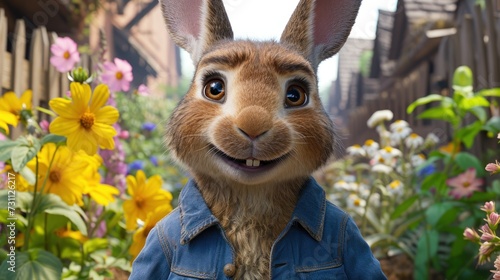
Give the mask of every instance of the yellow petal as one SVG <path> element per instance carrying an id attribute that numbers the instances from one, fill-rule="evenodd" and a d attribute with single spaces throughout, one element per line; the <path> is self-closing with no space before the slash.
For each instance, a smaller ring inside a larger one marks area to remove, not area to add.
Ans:
<path id="1" fill-rule="evenodd" d="M 105 138 L 99 137 L 98 142 L 100 148 L 109 150 L 113 150 L 115 147 L 115 143 L 114 138 Z"/>
<path id="2" fill-rule="evenodd" d="M 90 189 L 88 193 L 93 200 L 97 203 L 101 205 L 106 206 L 111 202 L 112 202 L 116 199 L 112 196 L 114 195 L 118 195 L 119 194 L 119 190 L 112 186 L 104 184 L 98 184 L 91 188 Z"/>
<path id="3" fill-rule="evenodd" d="M 4 129 L 5 133 L 8 135 L 10 132 L 8 125 L 4 122 L 0 120 L 0 128 Z"/>
<path id="4" fill-rule="evenodd" d="M 110 138 L 114 137 L 117 133 L 115 129 L 110 125 L 99 123 L 94 123 L 91 128 L 92 131 L 98 136 L 102 138 Z"/>
<path id="5" fill-rule="evenodd" d="M 71 101 L 63 98 L 55 98 L 49 101 L 49 105 L 53 111 L 59 115 L 59 116 L 70 119 L 80 119 L 81 115 L 77 114 Z"/>
<path id="6" fill-rule="evenodd" d="M 97 141 L 95 133 L 88 132 L 82 128 L 77 130 L 72 134 L 67 136 L 67 144 L 70 149 L 74 151 L 78 151 L 81 150 L 85 151 L 88 155 L 92 155 L 96 154 L 97 150 Z"/>
<path id="7" fill-rule="evenodd" d="M 126 177 L 127 187 L 127 191 L 129 195 L 133 196 L 137 187 L 137 182 L 135 177 L 131 175 L 129 175 Z"/>
<path id="8" fill-rule="evenodd" d="M 146 178 L 145 174 L 142 170 L 138 170 L 136 174 L 137 184 L 138 187 L 144 189 L 146 185 Z"/>
<path id="9" fill-rule="evenodd" d="M 15 93 L 13 92 L 6 92 L 2 97 L 2 102 L 1 100 L 2 105 L 1 109 L 8 111 L 12 113 L 17 112 L 22 109 L 21 108 L 21 103 L 19 99 Z"/>
<path id="10" fill-rule="evenodd" d="M 115 123 L 118 119 L 119 117 L 119 113 L 117 109 L 111 106 L 106 106 L 99 109 L 96 114 L 95 112 L 96 122 L 97 122 L 106 124 L 111 125 Z"/>
<path id="11" fill-rule="evenodd" d="M 50 123 L 49 127 L 49 131 L 53 134 L 66 136 L 74 133 L 79 129 L 81 129 L 80 121 L 76 119 L 68 119 L 61 117 L 57 117 L 55 120 Z"/>
<path id="12" fill-rule="evenodd" d="M 13 114 L 7 111 L 4 111 L 0 110 L 0 121 L 2 121 L 8 124 L 15 126 L 17 126 L 18 122 L 18 118 Z"/>
<path id="13" fill-rule="evenodd" d="M 105 105 L 108 99 L 110 94 L 109 91 L 108 86 L 104 84 L 99 84 L 94 90 L 94 92 L 92 96 L 92 101 L 90 105 L 90 111 L 94 113 L 98 111 L 99 109 Z"/>
<path id="14" fill-rule="evenodd" d="M 89 85 L 72 82 L 70 85 L 70 89 L 72 96 L 73 103 L 76 114 L 80 116 L 82 115 L 87 111 L 89 102 L 91 95 L 91 90 Z"/>
<path id="15" fill-rule="evenodd" d="M 24 103 L 25 109 L 31 109 L 32 107 L 32 91 L 30 90 L 26 90 L 22 95 L 20 99 L 21 107 Z"/>

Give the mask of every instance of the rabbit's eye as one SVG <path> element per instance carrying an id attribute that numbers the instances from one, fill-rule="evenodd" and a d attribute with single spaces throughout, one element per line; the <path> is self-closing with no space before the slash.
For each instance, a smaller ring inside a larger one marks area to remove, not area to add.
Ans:
<path id="1" fill-rule="evenodd" d="M 208 81 L 205 85 L 203 92 L 205 96 L 209 99 L 216 101 L 220 101 L 224 98 L 225 94 L 225 86 L 223 81 L 219 79 L 213 79 Z"/>
<path id="2" fill-rule="evenodd" d="M 307 96 L 304 89 L 301 87 L 296 85 L 293 85 L 289 86 L 286 92 L 285 106 L 288 107 L 295 107 L 304 105 L 307 101 Z"/>

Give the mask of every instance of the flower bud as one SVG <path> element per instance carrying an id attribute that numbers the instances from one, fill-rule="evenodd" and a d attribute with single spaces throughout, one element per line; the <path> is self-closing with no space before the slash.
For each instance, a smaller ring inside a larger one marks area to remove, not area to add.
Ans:
<path id="1" fill-rule="evenodd" d="M 497 174 L 495 173 L 500 173 L 500 164 L 497 160 L 495 163 L 490 163 L 486 165 L 485 170 L 491 173 L 490 174 L 490 175 Z"/>
<path id="2" fill-rule="evenodd" d="M 490 228 L 495 228 L 498 224 L 500 220 L 500 215 L 498 213 L 494 212 L 490 213 L 487 219 L 488 225 L 489 223 Z"/>
<path id="3" fill-rule="evenodd" d="M 87 71 L 81 67 L 79 67 L 69 73 L 68 74 L 68 79 L 73 82 L 77 82 L 83 84 L 83 83 L 87 83 L 88 84 L 92 82 L 93 78 L 91 75 L 89 78 L 89 75 Z"/>
<path id="4" fill-rule="evenodd" d="M 478 233 L 473 229 L 469 228 L 466 228 L 463 234 L 464 238 L 470 241 L 474 242 L 478 242 L 480 238 Z"/>
<path id="5" fill-rule="evenodd" d="M 484 211 L 488 214 L 489 214 L 493 212 L 495 212 L 495 203 L 492 201 L 488 201 L 490 202 L 486 202 L 483 207 L 479 208 L 483 211 Z"/>

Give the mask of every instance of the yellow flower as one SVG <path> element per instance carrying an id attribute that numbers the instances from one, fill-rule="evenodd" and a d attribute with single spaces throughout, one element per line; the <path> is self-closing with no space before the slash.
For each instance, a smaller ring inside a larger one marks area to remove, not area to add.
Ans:
<path id="1" fill-rule="evenodd" d="M 143 171 L 139 169 L 135 177 L 131 175 L 127 176 L 127 191 L 131 198 L 123 203 L 124 212 L 126 221 L 126 228 L 129 230 L 133 230 L 137 228 L 137 219 L 144 221 L 146 220 L 148 214 L 163 206 L 167 206 L 171 209 L 170 203 L 172 199 L 172 194 L 169 192 L 161 188 L 162 184 L 162 178 L 158 175 L 154 175 L 147 180 Z"/>
<path id="2" fill-rule="evenodd" d="M 68 224 L 67 228 L 62 228 L 56 231 L 56 235 L 59 237 L 64 238 L 71 238 L 76 240 L 83 244 L 85 242 L 88 240 L 88 237 L 84 235 L 79 231 L 75 231 L 71 230 L 70 226 Z"/>
<path id="3" fill-rule="evenodd" d="M 7 133 L 5 134 L 9 134 L 9 129 L 8 125 L 17 126 L 18 122 L 18 118 L 13 114 L 7 111 L 1 110 L 0 111 L 0 128 L 5 129 L 3 130 Z"/>
<path id="4" fill-rule="evenodd" d="M 101 205 L 106 206 L 111 202 L 112 202 L 116 199 L 112 195 L 119 195 L 119 190 L 113 186 L 105 184 L 101 184 L 101 176 L 98 171 L 98 169 L 102 163 L 102 158 L 97 154 L 93 156 L 88 156 L 84 151 L 79 151 L 79 155 L 86 159 L 89 163 L 86 171 L 86 176 L 85 176 L 88 180 L 86 183 L 83 194 L 89 195 L 94 201 Z"/>
<path id="5" fill-rule="evenodd" d="M 89 181 L 88 172 L 85 172 L 89 163 L 89 159 L 85 158 L 81 154 L 75 153 L 65 146 L 61 146 L 56 150 L 56 145 L 53 143 L 48 143 L 42 147 L 38 155 L 39 160 L 37 190 L 40 191 L 45 180 L 46 184 L 43 190 L 44 193 L 52 193 L 57 195 L 69 205 L 77 204 L 83 206 L 82 195 L 87 181 Z M 36 168 L 36 162 L 34 158 L 28 163 L 28 167 L 35 172 Z M 49 169 L 50 162 L 54 156 L 54 159 Z"/>
<path id="6" fill-rule="evenodd" d="M 112 126 L 118 119 L 119 115 L 118 110 L 111 106 L 105 106 L 110 94 L 107 86 L 102 84 L 96 87 L 92 95 L 90 85 L 77 83 L 74 82 L 70 84 L 70 89 L 72 96 L 72 100 L 61 98 L 52 99 L 49 103 L 50 107 L 59 115 L 50 125 L 49 129 L 51 133 L 67 137 L 67 145 L 73 150 L 77 151 L 81 149 L 90 155 L 96 154 L 98 146 L 104 149 L 114 149 L 114 142 L 113 138 L 117 132 Z"/>
<path id="7" fill-rule="evenodd" d="M 32 104 L 31 102 L 32 98 L 32 90 L 26 90 L 19 99 L 14 92 L 8 92 L 3 95 L 0 99 L 0 110 L 9 112 L 15 115 L 19 118 L 22 110 L 32 110 Z"/>
<path id="8" fill-rule="evenodd" d="M 4 189 L 6 189 L 10 187 L 14 187 L 15 191 L 21 192 L 32 191 L 33 188 L 29 184 L 25 178 L 23 177 L 18 173 L 14 171 L 11 165 L 6 165 L 4 169 L 5 170 L 0 171 L 0 174 L 5 174 L 7 177 L 9 173 L 14 175 L 9 177 L 14 178 L 14 185 L 7 183 L 9 181 L 2 182 L 0 181 L 3 184 L 1 185 L 5 184 Z"/>
<path id="9" fill-rule="evenodd" d="M 146 219 L 144 226 L 140 228 L 134 233 L 133 238 L 133 242 L 129 249 L 129 252 L 132 256 L 132 262 L 136 258 L 144 246 L 148 235 L 152 228 L 164 217 L 170 212 L 171 212 L 172 208 L 168 205 L 169 206 L 164 206 L 157 209 L 153 212 L 149 213 Z"/>

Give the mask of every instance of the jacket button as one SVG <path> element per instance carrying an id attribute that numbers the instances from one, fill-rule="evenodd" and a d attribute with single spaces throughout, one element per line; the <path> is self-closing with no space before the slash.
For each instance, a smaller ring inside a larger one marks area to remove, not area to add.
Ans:
<path id="1" fill-rule="evenodd" d="M 223 269 L 224 273 L 227 277 L 232 277 L 234 276 L 236 272 L 236 268 L 234 264 L 226 264 Z"/>

